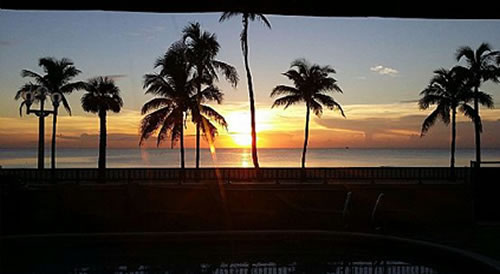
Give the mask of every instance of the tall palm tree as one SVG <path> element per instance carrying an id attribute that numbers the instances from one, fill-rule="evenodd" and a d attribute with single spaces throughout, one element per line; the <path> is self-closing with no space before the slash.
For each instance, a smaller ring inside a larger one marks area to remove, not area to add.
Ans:
<path id="1" fill-rule="evenodd" d="M 217 131 L 213 121 L 227 128 L 227 124 L 224 118 L 216 111 L 209 106 L 201 103 L 207 101 L 215 101 L 221 103 L 223 95 L 214 85 L 209 85 L 199 93 L 197 92 L 198 80 L 193 72 L 193 67 L 187 58 L 187 47 L 181 42 L 173 44 L 165 54 L 155 62 L 155 68 L 160 68 L 160 73 L 146 74 L 144 78 L 144 87 L 147 93 L 157 96 L 146 103 L 145 103 L 141 111 L 143 115 L 148 114 L 142 119 L 140 129 L 141 133 L 140 144 L 141 144 L 157 131 L 157 147 L 170 134 L 172 148 L 179 139 L 180 142 L 181 168 L 185 168 L 184 131 L 188 115 L 192 116 L 193 122 L 198 125 L 204 122 L 203 132 L 205 137 L 213 139 Z M 201 81 L 205 84 L 209 83 L 209 77 L 204 77 Z"/>
<path id="2" fill-rule="evenodd" d="M 202 86 L 212 82 L 218 79 L 217 72 L 222 73 L 226 79 L 235 87 L 239 81 L 236 69 L 232 66 L 224 62 L 215 59 L 220 49 L 220 47 L 215 35 L 206 31 L 202 31 L 199 23 L 191 23 L 183 29 L 183 40 L 187 47 L 186 55 L 188 60 L 194 68 L 195 73 L 194 78 L 196 82 L 196 96 L 198 106 L 202 101 Z M 196 168 L 199 168 L 200 162 L 200 139 L 201 129 L 204 125 L 201 119 L 196 118 L 201 111 L 199 107 L 192 108 L 194 121 L 196 124 Z"/>
<path id="3" fill-rule="evenodd" d="M 456 135 L 456 120 L 457 108 L 466 116 L 473 120 L 477 120 L 477 113 L 474 108 L 466 103 L 472 101 L 475 96 L 471 91 L 472 87 L 467 78 L 467 72 L 459 67 L 456 67 L 450 70 L 442 69 L 435 70 L 434 75 L 429 84 L 420 94 L 422 97 L 418 102 L 420 109 L 424 110 L 436 104 L 435 110 L 423 121 L 421 132 L 421 138 L 430 129 L 437 119 L 441 119 L 447 126 L 450 122 L 450 111 L 451 113 L 451 148 L 450 167 L 452 171 L 452 177 L 454 176 Z M 485 101 L 493 102 L 490 96 L 479 91 L 479 96 Z"/>
<path id="4" fill-rule="evenodd" d="M 306 103 L 306 116 L 304 144 L 301 163 L 302 168 L 305 168 L 306 154 L 309 135 L 309 129 L 310 111 L 312 110 L 316 116 L 320 117 L 323 111 L 323 105 L 331 110 L 338 109 L 344 118 L 346 117 L 340 104 L 335 101 L 328 93 L 333 92 L 342 92 L 341 88 L 337 85 L 337 80 L 330 76 L 336 71 L 329 66 L 320 66 L 316 64 L 312 65 L 308 63 L 305 59 L 297 59 L 291 63 L 290 70 L 282 74 L 293 82 L 294 86 L 279 85 L 274 88 L 270 96 L 275 97 L 281 95 L 285 95 L 274 101 L 272 107 L 283 106 L 285 109 L 292 105 L 302 102 Z"/>
<path id="5" fill-rule="evenodd" d="M 85 83 L 80 81 L 76 82 L 70 82 L 74 77 L 78 75 L 81 71 L 76 68 L 70 59 L 64 58 L 60 60 L 50 57 L 46 57 L 39 59 L 39 64 L 43 69 L 45 73 L 43 76 L 35 72 L 28 70 L 22 70 L 21 75 L 24 77 L 29 77 L 34 78 L 35 83 L 42 89 L 44 90 L 47 95 L 60 94 L 62 103 L 67 112 L 71 115 L 71 109 L 65 95 L 69 94 L 75 90 L 83 89 Z M 57 105 L 54 105 L 52 132 L 51 155 L 51 168 L 55 168 L 56 131 L 57 117 Z M 39 100 L 42 112 L 43 111 L 45 98 L 41 100 Z M 44 125 L 43 118 L 40 118 Z"/>
<path id="6" fill-rule="evenodd" d="M 481 142 L 480 138 L 481 130 L 480 124 L 481 125 L 479 109 L 480 99 L 479 97 L 480 91 L 479 89 L 482 83 L 491 80 L 498 83 L 499 79 L 498 67 L 495 66 L 495 58 L 499 58 L 500 52 L 498 51 L 493 51 L 491 47 L 488 43 L 482 43 L 475 51 L 471 48 L 467 46 L 458 48 L 456 52 L 456 58 L 459 62 L 463 57 L 467 62 L 470 80 L 473 87 L 473 93 L 477 96 L 474 96 L 474 109 L 477 113 L 477 117 L 474 121 L 476 150 L 476 162 L 478 166 L 480 166 L 481 158 Z"/>
<path id="7" fill-rule="evenodd" d="M 242 18 L 243 29 L 240 36 L 242 50 L 246 72 L 250 105 L 251 125 L 252 149 L 252 156 L 254 167 L 258 169 L 259 165 L 257 150 L 256 118 L 255 117 L 255 101 L 253 87 L 252 77 L 248 60 L 248 53 L 249 49 L 248 44 L 248 25 L 249 21 L 259 20 L 263 22 L 271 30 L 271 25 L 267 18 L 262 14 L 258 13 L 238 12 L 224 12 L 218 21 L 221 22 L 227 20 L 232 17 L 237 16 L 241 14 Z"/>
<path id="8" fill-rule="evenodd" d="M 86 93 L 82 96 L 81 101 L 84 111 L 98 114 L 100 121 L 99 155 L 98 158 L 98 168 L 103 171 L 106 167 L 107 126 L 106 120 L 108 111 L 112 111 L 116 113 L 120 112 L 120 111 L 123 106 L 123 101 L 120 95 L 120 91 L 111 78 L 105 77 L 96 77 L 89 80 L 85 87 Z"/>

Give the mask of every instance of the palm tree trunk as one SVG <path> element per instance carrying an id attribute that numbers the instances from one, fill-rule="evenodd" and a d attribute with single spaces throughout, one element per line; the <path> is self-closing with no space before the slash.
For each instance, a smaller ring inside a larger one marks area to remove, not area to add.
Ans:
<path id="1" fill-rule="evenodd" d="M 58 112 L 57 111 L 58 107 L 54 105 L 53 114 L 52 136 L 51 151 L 51 168 L 54 169 L 55 169 L 56 166 L 55 161 L 56 141 L 56 132 L 57 116 Z"/>
<path id="2" fill-rule="evenodd" d="M 242 37 L 242 49 L 243 53 L 246 72 L 249 96 L 250 107 L 251 123 L 252 150 L 252 155 L 253 163 L 255 168 L 259 168 L 259 165 L 257 151 L 257 144 L 256 137 L 257 139 L 256 131 L 255 102 L 254 95 L 252 77 L 248 60 L 248 41 L 247 37 L 248 29 L 248 18 L 245 16 L 243 16 L 244 37 Z"/>
<path id="3" fill-rule="evenodd" d="M 474 121 L 475 130 L 475 134 L 476 154 L 476 163 L 477 167 L 480 167 L 481 159 L 481 143 L 480 136 L 479 117 L 479 104 L 477 95 L 478 93 L 478 86 L 476 86 L 474 92 L 476 96 L 474 96 L 474 108 L 476 112 L 477 118 L 479 118 Z"/>
<path id="4" fill-rule="evenodd" d="M 183 125 L 181 126 L 180 139 L 180 148 L 181 164 L 181 168 L 184 169 L 185 167 L 185 157 L 184 140 L 184 117 L 183 119 Z"/>
<path id="5" fill-rule="evenodd" d="M 453 107 L 452 110 L 452 121 L 451 144 L 451 156 L 450 163 L 451 173 L 451 177 L 453 180 L 455 173 L 455 169 L 454 171 L 455 165 L 455 157 L 456 137 L 456 107 Z"/>
<path id="6" fill-rule="evenodd" d="M 100 134 L 99 147 L 98 164 L 98 168 L 103 171 L 106 167 L 106 143 L 107 139 L 106 118 L 106 112 L 104 111 L 99 111 L 100 125 Z"/>
<path id="7" fill-rule="evenodd" d="M 305 133 L 304 144 L 302 156 L 302 168 L 305 168 L 305 164 L 306 158 L 307 147 L 309 135 L 309 129 L 310 111 L 309 104 L 306 104 L 307 111 L 306 112 L 306 116 Z"/>
<path id="8" fill-rule="evenodd" d="M 200 166 L 200 131 L 201 125 L 200 127 L 201 120 L 199 116 L 201 116 L 200 109 L 199 107 L 201 103 L 201 76 L 203 75 L 202 66 L 198 64 L 198 77 L 199 77 L 197 85 L 197 110 L 198 120 L 196 123 L 196 168 L 198 169 Z"/>
<path id="9" fill-rule="evenodd" d="M 39 127 L 38 150 L 38 169 L 44 169 L 44 121 L 45 117 L 44 108 L 44 99 L 42 99 L 40 103 Z"/>

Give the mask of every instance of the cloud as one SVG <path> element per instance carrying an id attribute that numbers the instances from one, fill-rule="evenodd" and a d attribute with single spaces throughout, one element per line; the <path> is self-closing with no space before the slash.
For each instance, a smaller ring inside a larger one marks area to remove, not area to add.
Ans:
<path id="1" fill-rule="evenodd" d="M 125 74 L 113 74 L 111 75 L 105 75 L 105 77 L 111 78 L 111 79 L 116 81 L 117 80 L 122 78 L 126 78 L 128 76 Z"/>
<path id="2" fill-rule="evenodd" d="M 0 46 L 6 46 L 4 47 L 10 46 L 14 43 L 13 42 L 5 40 L 0 40 Z"/>
<path id="3" fill-rule="evenodd" d="M 371 67 L 370 70 L 374 72 L 376 72 L 381 75 L 384 75 L 395 76 L 399 74 L 399 71 L 393 68 L 387 67 L 385 67 L 381 65 L 376 65 L 378 66 Z"/>

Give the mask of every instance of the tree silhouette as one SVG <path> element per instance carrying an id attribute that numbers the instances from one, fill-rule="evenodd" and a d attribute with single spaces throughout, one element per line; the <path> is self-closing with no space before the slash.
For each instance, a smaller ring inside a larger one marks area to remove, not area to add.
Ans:
<path id="1" fill-rule="evenodd" d="M 473 100 L 474 96 L 473 92 L 471 91 L 472 87 L 467 77 L 467 71 L 458 66 L 450 70 L 442 69 L 435 70 L 434 75 L 429 84 L 420 94 L 422 97 L 418 102 L 420 109 L 426 110 L 433 105 L 437 105 L 435 109 L 423 122 L 421 132 L 421 138 L 432 127 L 437 119 L 441 119 L 447 126 L 450 122 L 450 111 L 451 113 L 451 149 L 450 166 L 452 170 L 452 176 L 454 176 L 456 137 L 456 120 L 457 108 L 466 116 L 473 120 L 477 120 L 477 113 L 474 108 L 467 104 L 469 102 Z M 480 96 L 482 100 L 491 102 L 492 98 L 488 95 L 480 92 Z"/>
<path id="2" fill-rule="evenodd" d="M 283 105 L 285 109 L 292 105 L 302 102 L 306 103 L 306 113 L 305 134 L 301 165 L 305 169 L 306 154 L 309 135 L 309 129 L 310 111 L 312 110 L 316 116 L 320 117 L 323 111 L 323 105 L 331 110 L 338 109 L 343 117 L 346 117 L 340 104 L 335 101 L 328 93 L 333 92 L 342 92 L 341 88 L 337 85 L 337 81 L 329 75 L 335 73 L 335 70 L 329 66 L 320 66 L 316 64 L 312 65 L 308 63 L 305 59 L 298 59 L 292 62 L 289 70 L 283 74 L 294 83 L 294 87 L 283 85 L 276 86 L 271 93 L 271 97 L 285 95 L 274 101 L 272 108 Z"/>
<path id="3" fill-rule="evenodd" d="M 106 124 L 107 112 L 112 111 L 116 113 L 120 112 L 124 102 L 120 96 L 120 91 L 111 78 L 105 77 L 97 77 L 89 80 L 85 87 L 86 92 L 81 99 L 81 103 L 84 111 L 98 114 L 100 121 L 99 155 L 98 158 L 98 168 L 102 170 L 106 168 L 107 125 Z"/>
<path id="4" fill-rule="evenodd" d="M 224 12 L 218 21 L 221 22 L 227 20 L 232 17 L 241 15 L 242 19 L 243 29 L 240 36 L 242 50 L 246 72 L 250 105 L 251 123 L 252 151 L 252 156 L 254 167 L 258 169 L 259 165 L 257 150 L 256 118 L 255 117 L 255 98 L 254 94 L 253 87 L 252 77 L 248 60 L 248 53 L 249 49 L 248 44 L 248 25 L 249 21 L 259 20 L 263 22 L 268 28 L 271 28 L 271 25 L 267 18 L 262 14 L 258 13 L 238 12 Z"/>
<path id="5" fill-rule="evenodd" d="M 141 134 L 140 145 L 153 134 L 157 131 L 157 147 L 169 134 L 172 148 L 180 139 L 181 168 L 185 168 L 184 130 L 187 120 L 187 116 L 191 115 L 193 121 L 197 126 L 200 122 L 204 124 L 203 131 L 205 138 L 213 139 L 217 133 L 217 129 L 213 122 L 217 123 L 226 128 L 227 124 L 223 116 L 208 105 L 202 104 L 207 101 L 215 101 L 221 104 L 223 96 L 219 89 L 210 83 L 211 77 L 204 76 L 201 80 L 206 87 L 198 94 L 197 89 L 199 80 L 193 72 L 193 67 L 187 57 L 187 46 L 180 41 L 172 45 L 163 57 L 159 58 L 155 64 L 155 68 L 161 68 L 159 73 L 148 74 L 144 75 L 144 87 L 147 93 L 157 96 L 144 104 L 141 111 L 143 115 L 148 114 L 142 119 L 140 130 Z"/>
<path id="6" fill-rule="evenodd" d="M 215 35 L 206 31 L 202 31 L 199 23 L 190 23 L 183 31 L 183 40 L 187 47 L 186 56 L 188 61 L 193 67 L 195 72 L 194 77 L 196 88 L 196 100 L 198 106 L 203 102 L 202 86 L 209 84 L 218 79 L 217 73 L 220 72 L 235 88 L 238 82 L 238 75 L 236 69 L 231 65 L 215 59 L 219 51 L 220 47 Z M 208 126 L 208 128 L 202 129 L 206 132 L 210 132 L 214 130 L 200 114 L 204 111 L 202 107 L 194 106 L 192 110 L 193 121 L 196 125 L 196 168 L 199 168 L 200 162 L 200 136 L 202 127 Z M 204 99 L 210 99 L 208 96 Z M 206 114 L 210 113 L 205 110 Z"/>
<path id="7" fill-rule="evenodd" d="M 83 89 L 85 83 L 81 81 L 75 82 L 70 82 L 74 77 L 78 75 L 81 71 L 76 68 L 71 60 L 67 58 L 63 58 L 60 60 L 50 57 L 39 58 L 39 66 L 42 67 L 45 73 L 43 76 L 35 72 L 28 70 L 22 70 L 21 75 L 23 77 L 30 77 L 34 79 L 40 93 L 37 100 L 40 104 L 42 112 L 44 108 L 45 97 L 48 95 L 52 95 L 57 93 L 61 95 L 61 101 L 67 112 L 71 115 L 71 109 L 65 95 L 69 94 L 75 90 Z M 51 167 L 55 168 L 56 129 L 57 121 L 57 109 L 55 108 L 54 110 L 52 130 L 51 155 Z M 44 124 L 43 119 L 40 120 Z"/>
<path id="8" fill-rule="evenodd" d="M 500 51 L 493 51 L 488 43 L 482 43 L 475 51 L 471 48 L 467 46 L 458 48 L 456 52 L 456 58 L 459 62 L 463 57 L 466 61 L 468 66 L 466 68 L 469 73 L 469 79 L 473 87 L 474 99 L 474 109 L 477 113 L 477 117 L 474 121 L 476 152 L 476 162 L 479 167 L 481 160 L 481 123 L 479 105 L 481 102 L 479 95 L 481 91 L 479 90 L 482 83 L 491 80 L 498 83 L 500 75 L 499 69 L 495 64 L 496 59 L 500 58 Z M 489 106 L 487 102 L 484 102 L 485 106 Z"/>

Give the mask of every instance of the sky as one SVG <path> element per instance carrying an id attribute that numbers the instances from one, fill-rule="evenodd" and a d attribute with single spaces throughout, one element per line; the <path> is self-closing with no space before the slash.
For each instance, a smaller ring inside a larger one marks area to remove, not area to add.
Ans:
<path id="1" fill-rule="evenodd" d="M 306 105 L 297 105 L 287 109 L 271 108 L 273 100 L 269 95 L 275 85 L 292 83 L 281 74 L 288 70 L 291 62 L 298 58 L 305 58 L 312 63 L 332 66 L 336 71 L 334 77 L 344 92 L 331 94 L 343 107 L 347 118 L 342 117 L 338 111 L 325 111 L 321 117 L 311 117 L 309 147 L 381 147 L 440 148 L 449 146 L 449 128 L 438 122 L 424 138 L 420 138 L 421 121 L 433 110 L 419 110 L 415 101 L 429 82 L 435 69 L 451 67 L 458 64 L 453 54 L 461 45 L 476 48 L 483 42 L 487 42 L 495 49 L 500 49 L 500 20 L 447 20 L 372 18 L 341 18 L 268 15 L 272 30 L 259 22 L 251 22 L 249 30 L 250 63 L 256 94 L 258 145 L 263 148 L 303 146 Z M 244 147 L 249 145 L 249 122 L 247 86 L 239 37 L 242 26 L 239 17 L 219 24 L 220 13 L 173 14 L 155 13 L 80 11 L 53 12 L 0 10 L 0 148 L 33 147 L 37 145 L 38 123 L 36 117 L 19 114 L 20 101 L 14 101 L 15 92 L 30 79 L 21 77 L 20 70 L 27 69 L 42 73 L 37 60 L 42 57 L 69 58 L 82 73 L 74 80 L 86 80 L 95 76 L 111 76 L 119 87 L 124 101 L 124 107 L 119 114 L 110 113 L 108 120 L 108 147 L 138 147 L 141 106 L 152 97 L 143 93 L 143 74 L 154 72 L 153 63 L 174 42 L 181 38 L 182 29 L 190 22 L 199 22 L 204 30 L 215 33 L 221 47 L 217 59 L 232 64 L 241 76 L 237 89 L 222 80 L 217 84 L 225 94 L 223 104 L 210 104 L 225 117 L 229 124 L 228 132 L 220 128 L 215 145 L 219 147 Z M 98 142 L 98 119 L 96 115 L 83 112 L 79 101 L 84 91 L 77 91 L 68 96 L 72 111 L 71 117 L 61 109 L 58 119 L 58 147 L 96 147 Z M 500 148 L 500 110 L 483 108 L 481 112 L 484 122 L 483 147 Z M 458 114 L 457 143 L 458 148 L 474 147 L 472 123 Z M 500 85 L 486 83 L 481 88 L 492 95 L 497 106 L 500 105 Z M 194 125 L 187 124 L 186 146 L 192 147 L 194 143 Z M 47 119 L 46 142 L 50 142 L 51 122 Z M 152 138 L 144 146 L 154 146 L 156 141 Z"/>

